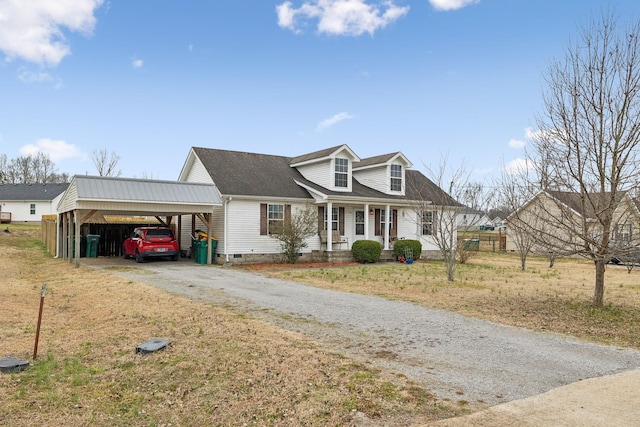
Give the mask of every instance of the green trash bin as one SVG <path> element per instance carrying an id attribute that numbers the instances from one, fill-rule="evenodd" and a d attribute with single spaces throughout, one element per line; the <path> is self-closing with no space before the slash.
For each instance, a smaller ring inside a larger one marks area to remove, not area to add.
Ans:
<path id="1" fill-rule="evenodd" d="M 193 240 L 194 250 L 194 258 L 196 263 L 203 264 L 207 264 L 207 251 L 208 249 L 206 240 Z M 217 240 L 213 239 L 211 240 L 212 248 L 212 255 L 214 255 L 217 244 Z"/>
<path id="2" fill-rule="evenodd" d="M 89 258 L 94 258 L 98 257 L 98 246 L 100 238 L 100 235 L 87 235 L 86 238 L 86 251 L 85 256 Z"/>
<path id="3" fill-rule="evenodd" d="M 480 239 L 466 239 L 464 242 L 464 250 L 477 251 L 479 251 L 480 241 Z"/>
<path id="4" fill-rule="evenodd" d="M 196 240 L 193 242 L 194 248 L 195 262 L 201 264 L 207 264 L 207 244 L 206 240 Z"/>

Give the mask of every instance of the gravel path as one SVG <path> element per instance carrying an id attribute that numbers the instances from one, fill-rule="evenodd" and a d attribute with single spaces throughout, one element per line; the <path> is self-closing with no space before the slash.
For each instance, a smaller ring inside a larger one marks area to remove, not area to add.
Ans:
<path id="1" fill-rule="evenodd" d="M 492 405 L 536 395 L 579 380 L 615 373 L 640 367 L 640 351 L 584 343 L 554 335 L 477 320 L 441 310 L 425 308 L 414 304 L 355 294 L 321 289 L 297 283 L 268 278 L 258 274 L 186 263 L 157 262 L 140 265 L 130 271 L 109 270 L 113 273 L 143 282 L 192 299 L 225 305 L 231 309 L 263 318 L 282 327 L 301 332 L 342 354 L 406 376 L 441 398 L 466 401 L 473 405 Z"/>

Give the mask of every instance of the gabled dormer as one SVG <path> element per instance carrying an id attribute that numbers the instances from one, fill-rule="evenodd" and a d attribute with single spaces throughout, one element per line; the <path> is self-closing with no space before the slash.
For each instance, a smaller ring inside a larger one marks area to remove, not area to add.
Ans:
<path id="1" fill-rule="evenodd" d="M 352 192 L 352 174 L 354 162 L 359 162 L 360 158 L 346 145 L 339 146 L 330 148 L 316 152 L 296 157 L 291 160 L 290 166 L 296 168 L 307 180 L 333 191 L 344 192 Z"/>
<path id="2" fill-rule="evenodd" d="M 412 167 L 412 163 L 400 152 L 387 154 L 363 159 L 354 167 L 352 172 L 354 177 L 362 184 L 389 195 L 405 195 L 406 181 L 406 169 Z"/>

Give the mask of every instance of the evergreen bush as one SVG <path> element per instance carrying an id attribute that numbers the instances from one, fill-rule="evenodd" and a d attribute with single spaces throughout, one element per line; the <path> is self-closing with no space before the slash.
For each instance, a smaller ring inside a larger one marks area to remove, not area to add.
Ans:
<path id="1" fill-rule="evenodd" d="M 410 240 L 406 239 L 404 240 L 397 240 L 394 244 L 393 250 L 396 260 L 402 257 L 406 257 L 407 247 L 411 252 L 414 260 L 419 259 L 421 255 L 422 247 L 421 242 L 417 240 Z"/>
<path id="2" fill-rule="evenodd" d="M 353 243 L 352 248 L 352 254 L 355 260 L 361 263 L 377 263 L 380 259 L 382 248 L 382 246 L 379 242 L 371 240 L 358 240 Z"/>

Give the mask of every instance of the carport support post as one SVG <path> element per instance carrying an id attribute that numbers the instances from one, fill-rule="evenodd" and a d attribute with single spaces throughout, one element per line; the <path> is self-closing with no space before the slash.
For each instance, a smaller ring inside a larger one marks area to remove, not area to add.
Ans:
<path id="1" fill-rule="evenodd" d="M 74 233 L 75 239 L 75 257 L 74 255 L 75 263 L 75 267 L 78 268 L 80 264 L 80 234 L 81 220 L 78 216 L 74 214 L 75 229 Z"/>

